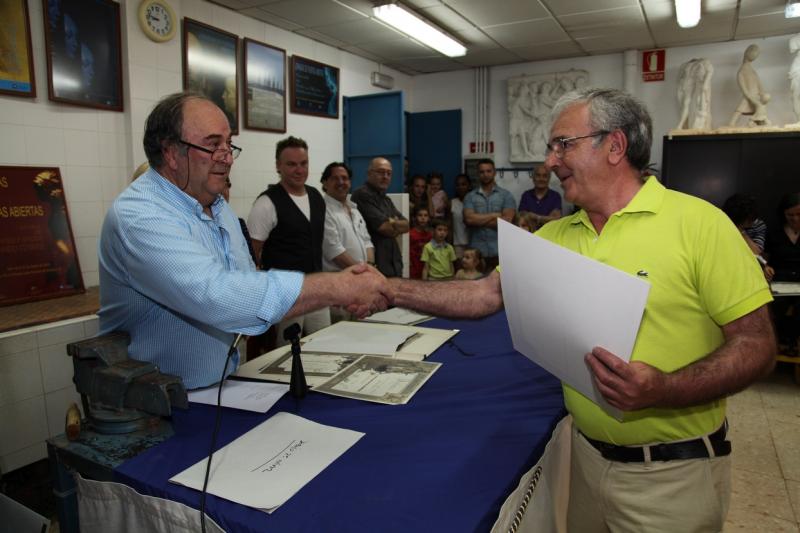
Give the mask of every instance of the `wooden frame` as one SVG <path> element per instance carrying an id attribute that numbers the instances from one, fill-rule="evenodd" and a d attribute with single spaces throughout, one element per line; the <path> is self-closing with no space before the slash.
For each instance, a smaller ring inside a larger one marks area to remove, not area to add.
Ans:
<path id="1" fill-rule="evenodd" d="M 336 119 L 339 117 L 339 68 L 321 63 L 295 55 L 291 59 L 291 113 L 304 114 Z"/>
<path id="2" fill-rule="evenodd" d="M 286 50 L 246 38 L 243 41 L 244 89 L 243 97 L 244 105 L 244 126 L 249 129 L 282 133 L 286 133 Z"/>
<path id="3" fill-rule="evenodd" d="M 3 204 L 0 208 L 0 233 L 4 236 L 0 241 L 0 306 L 59 297 L 85 292 L 74 239 L 69 219 L 63 185 L 58 168 L 2 166 L 0 170 L 0 186 L 3 192 Z"/>
<path id="4" fill-rule="evenodd" d="M 0 93 L 16 96 L 29 97 L 36 97 L 35 77 L 32 51 L 29 14 L 26 0 L 6 0 L 0 3 L 0 19 L 9 30 L 4 33 L 6 38 L 0 37 L 0 49 L 5 48 L 8 52 L 8 56 L 4 58 L 0 57 Z M 12 41 L 4 43 L 5 39 Z"/>
<path id="5" fill-rule="evenodd" d="M 73 105 L 118 111 L 123 111 L 123 94 L 119 4 L 110 0 L 42 0 L 48 76 L 48 94 L 50 100 Z"/>
<path id="6" fill-rule="evenodd" d="M 183 18 L 183 89 L 201 93 L 220 107 L 228 118 L 233 134 L 238 134 L 238 36 L 189 18 Z"/>

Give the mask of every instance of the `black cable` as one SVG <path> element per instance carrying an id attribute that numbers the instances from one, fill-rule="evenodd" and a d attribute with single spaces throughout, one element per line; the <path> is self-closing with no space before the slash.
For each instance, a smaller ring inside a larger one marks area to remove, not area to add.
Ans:
<path id="1" fill-rule="evenodd" d="M 205 508 L 208 483 L 212 458 L 215 450 L 216 442 L 221 420 L 221 393 L 226 376 L 227 368 L 229 362 L 238 344 L 241 340 L 243 336 L 240 332 L 235 338 L 228 351 L 225 362 L 221 379 L 218 388 L 218 395 L 216 416 L 214 429 L 212 435 L 210 450 L 207 462 L 203 487 L 201 494 L 200 507 L 200 511 L 201 529 L 202 533 L 206 533 L 205 524 Z"/>

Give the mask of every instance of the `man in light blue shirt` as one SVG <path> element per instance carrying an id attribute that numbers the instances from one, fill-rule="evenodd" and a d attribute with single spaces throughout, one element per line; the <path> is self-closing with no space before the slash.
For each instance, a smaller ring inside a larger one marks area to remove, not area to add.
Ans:
<path id="1" fill-rule="evenodd" d="M 151 169 L 133 183 L 115 200 L 104 221 L 98 250 L 101 294 L 100 334 L 122 330 L 131 334 L 130 357 L 155 363 L 162 372 L 180 376 L 187 388 L 205 387 L 220 380 L 228 348 L 237 333 L 252 335 L 263 333 L 272 323 L 325 306 L 340 305 L 360 316 L 386 307 L 386 280 L 373 269 L 362 266 L 335 273 L 307 275 L 282 270 L 256 271 L 235 215 L 222 196 L 233 162 L 242 150 L 231 143 L 231 130 L 225 114 L 207 98 L 189 93 L 178 93 L 164 98 L 152 111 L 145 124 L 144 147 Z M 238 363 L 238 353 L 232 368 Z"/>
<path id="2" fill-rule="evenodd" d="M 495 182 L 496 172 L 494 162 L 490 159 L 483 159 L 478 162 L 477 168 L 480 186 L 467 194 L 464 200 L 463 215 L 465 224 L 471 229 L 470 236 L 470 247 L 477 248 L 483 255 L 487 272 L 491 272 L 496 267 L 498 262 L 497 220 L 501 218 L 509 222 L 513 221 L 516 210 L 516 202 L 510 192 L 498 186 Z"/>

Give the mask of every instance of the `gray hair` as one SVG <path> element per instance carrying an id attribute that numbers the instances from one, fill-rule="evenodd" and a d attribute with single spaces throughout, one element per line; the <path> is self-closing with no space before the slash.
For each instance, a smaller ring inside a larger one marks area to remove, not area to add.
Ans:
<path id="1" fill-rule="evenodd" d="M 149 163 L 152 168 L 158 169 L 164 164 L 163 149 L 169 144 L 174 144 L 179 142 L 182 136 L 183 114 L 184 103 L 193 99 L 199 99 L 208 100 L 204 95 L 187 91 L 168 95 L 158 102 L 146 120 L 143 141 L 143 147 Z"/>
<path id="2" fill-rule="evenodd" d="M 605 89 L 591 88 L 567 93 L 560 98 L 553 107 L 551 117 L 553 122 L 569 107 L 580 104 L 587 104 L 589 111 L 591 127 L 595 130 L 611 132 L 615 130 L 621 130 L 626 137 L 628 142 L 626 153 L 627 159 L 632 166 L 643 173 L 648 170 L 652 140 L 652 120 L 645 106 L 638 100 L 626 92 L 615 89 Z"/>

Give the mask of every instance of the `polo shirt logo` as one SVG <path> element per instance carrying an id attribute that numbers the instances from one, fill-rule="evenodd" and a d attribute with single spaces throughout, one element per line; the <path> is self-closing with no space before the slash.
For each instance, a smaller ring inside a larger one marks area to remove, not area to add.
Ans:
<path id="1" fill-rule="evenodd" d="M 644 270 L 640 270 L 635 274 L 638 276 L 647 278 L 648 276 L 648 272 Z"/>

